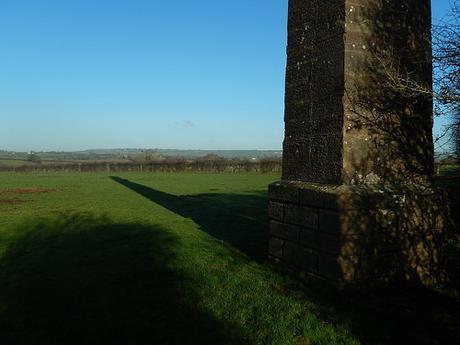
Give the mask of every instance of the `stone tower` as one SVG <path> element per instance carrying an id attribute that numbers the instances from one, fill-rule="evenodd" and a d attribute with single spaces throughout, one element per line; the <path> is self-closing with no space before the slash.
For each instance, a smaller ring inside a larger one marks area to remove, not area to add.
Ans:
<path id="1" fill-rule="evenodd" d="M 289 12 L 285 108 L 285 133 L 282 181 L 270 186 L 270 258 L 335 283 L 351 284 L 391 282 L 397 280 L 410 280 L 430 284 L 441 279 L 437 252 L 443 237 L 445 212 L 442 208 L 442 196 L 431 185 L 433 172 L 432 103 L 430 95 L 432 80 L 431 47 L 431 12 L 429 0 L 289 0 Z"/>

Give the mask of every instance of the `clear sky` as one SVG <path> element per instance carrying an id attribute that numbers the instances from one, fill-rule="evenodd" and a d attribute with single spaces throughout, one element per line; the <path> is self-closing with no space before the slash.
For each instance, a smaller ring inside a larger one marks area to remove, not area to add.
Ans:
<path id="1" fill-rule="evenodd" d="M 32 150 L 77 150 L 93 148 L 143 147 L 206 149 L 280 149 L 283 136 L 283 111 L 287 0 L 174 0 L 0 0 L 0 149 L 23 151 Z M 433 0 L 434 18 L 440 18 L 446 12 L 449 0 Z"/>

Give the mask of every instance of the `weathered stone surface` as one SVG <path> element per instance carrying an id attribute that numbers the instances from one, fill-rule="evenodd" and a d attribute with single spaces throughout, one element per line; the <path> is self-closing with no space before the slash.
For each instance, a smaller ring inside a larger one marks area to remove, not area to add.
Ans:
<path id="1" fill-rule="evenodd" d="M 276 201 L 298 203 L 299 197 L 299 190 L 294 188 L 289 188 L 289 186 L 285 184 L 276 182 L 278 183 L 276 183 L 270 184 L 269 189 L 270 199 L 274 201 Z"/>
<path id="2" fill-rule="evenodd" d="M 300 227 L 293 225 L 279 222 L 275 221 L 270 221 L 270 236 L 275 237 L 296 243 L 300 240 L 299 239 Z"/>
<path id="3" fill-rule="evenodd" d="M 318 259 L 318 275 L 327 279 L 331 281 L 337 282 L 341 281 L 342 277 L 342 273 L 341 268 L 338 262 L 338 258 L 333 255 L 325 253 L 320 253 Z"/>
<path id="4" fill-rule="evenodd" d="M 428 0 L 390 0 L 380 1 L 356 0 L 294 1 L 289 2 L 288 57 L 286 75 L 285 122 L 286 126 L 284 153 L 283 179 L 335 184 L 346 183 L 361 184 L 370 175 L 378 176 L 382 179 L 407 181 L 408 177 L 417 182 L 429 179 L 433 173 L 432 114 L 431 100 L 425 95 L 412 96 L 408 103 L 407 95 L 385 86 L 400 72 L 402 78 L 410 74 L 414 81 L 429 88 L 431 81 L 430 7 Z"/>
<path id="5" fill-rule="evenodd" d="M 409 94 L 393 82 L 399 80 L 413 82 L 430 90 L 432 79 L 430 31 L 430 2 L 425 0 L 290 0 L 287 55 L 285 110 L 285 132 L 282 181 L 270 186 L 270 255 L 282 262 L 331 281 L 352 284 L 363 282 L 386 283 L 397 280 L 413 280 L 428 284 L 441 280 L 438 255 L 446 225 L 446 210 L 442 193 L 431 187 L 433 171 L 432 102 L 427 93 Z"/>
<path id="6" fill-rule="evenodd" d="M 439 249 L 444 239 L 445 222 L 448 210 L 442 206 L 442 193 L 435 189 L 415 187 L 386 187 L 386 193 L 375 187 L 342 186 L 338 187 L 294 182 L 282 182 L 283 188 L 296 190 L 286 194 L 293 195 L 314 195 L 314 198 L 308 198 L 308 206 L 304 206 L 299 202 L 284 202 L 285 216 L 283 222 L 271 220 L 271 236 L 284 241 L 281 256 L 276 256 L 284 263 L 337 283 L 356 284 L 368 280 L 376 284 L 409 279 L 426 283 L 439 282 L 443 277 L 439 267 Z M 323 208 L 328 204 L 331 208 Z M 277 204 L 284 203 L 277 200 Z"/>
<path id="7" fill-rule="evenodd" d="M 317 247 L 317 232 L 313 230 L 309 229 L 301 229 L 300 233 L 299 234 L 299 241 L 300 245 L 304 248 L 312 249 L 316 249 Z"/>
<path id="8" fill-rule="evenodd" d="M 270 219 L 281 221 L 285 220 L 284 219 L 284 209 L 285 207 L 283 203 L 271 201 L 269 203 L 269 215 Z"/>
<path id="9" fill-rule="evenodd" d="M 299 267 L 305 271 L 315 275 L 319 274 L 318 273 L 318 260 L 319 256 L 318 252 L 315 251 L 310 249 L 302 249 L 300 253 L 299 263 Z"/>
<path id="10" fill-rule="evenodd" d="M 430 5 L 428 0 L 381 1 L 353 0 L 345 3 L 345 83 L 346 97 L 344 97 L 344 162 L 342 179 L 344 183 L 353 183 L 358 184 L 370 174 L 375 174 L 385 181 L 392 183 L 397 180 L 407 183 L 423 183 L 431 178 L 433 171 L 432 104 L 430 98 L 424 93 L 410 95 L 396 84 L 394 80 L 401 80 L 416 83 L 430 89 L 431 79 Z"/>
<path id="11" fill-rule="evenodd" d="M 271 237 L 269 243 L 269 253 L 272 257 L 280 259 L 283 257 L 283 249 L 284 241 L 280 239 L 275 237 Z"/>
<path id="12" fill-rule="evenodd" d="M 301 256 L 301 250 L 300 246 L 296 243 L 292 242 L 286 242 L 284 246 L 283 255 L 282 261 L 283 260 L 288 264 L 295 267 L 298 267 L 299 265 L 300 260 Z"/>
<path id="13" fill-rule="evenodd" d="M 284 219 L 285 222 L 298 225 L 312 229 L 318 229 L 318 211 L 307 207 L 293 204 L 286 206 L 285 218 Z"/>

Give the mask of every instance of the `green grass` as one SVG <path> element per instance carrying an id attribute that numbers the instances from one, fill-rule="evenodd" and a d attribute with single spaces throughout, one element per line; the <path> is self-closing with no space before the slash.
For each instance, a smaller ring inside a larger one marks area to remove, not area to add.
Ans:
<path id="1" fill-rule="evenodd" d="M 16 167 L 34 164 L 29 161 L 16 159 L 0 159 L 0 165 L 10 166 L 12 167 Z"/>
<path id="2" fill-rule="evenodd" d="M 38 163 L 32 162 L 28 160 L 22 159 L 14 159 L 0 158 L 0 166 L 14 167 L 31 166 L 38 166 L 41 164 L 47 164 L 51 165 L 54 164 L 58 164 L 69 163 L 69 161 L 62 161 L 50 159 L 43 159 Z M 77 163 L 80 161 L 75 161 L 73 162 Z"/>
<path id="3" fill-rule="evenodd" d="M 449 165 L 445 164 L 439 166 L 439 172 L 440 176 L 460 176 L 460 165 Z"/>
<path id="4" fill-rule="evenodd" d="M 0 173 L 0 344 L 263 344 L 397 344 L 416 339 L 418 344 L 427 344 L 434 339 L 452 339 L 455 328 L 447 307 L 451 301 L 438 300 L 422 308 L 416 300 L 410 305 L 386 307 L 389 294 L 383 304 L 372 299 L 346 300 L 341 296 L 325 293 L 311 283 L 303 283 L 293 275 L 281 272 L 265 261 L 267 242 L 267 185 L 279 177 L 272 175 L 248 174 L 159 174 L 121 173 L 116 175 L 74 173 L 26 174 Z"/>

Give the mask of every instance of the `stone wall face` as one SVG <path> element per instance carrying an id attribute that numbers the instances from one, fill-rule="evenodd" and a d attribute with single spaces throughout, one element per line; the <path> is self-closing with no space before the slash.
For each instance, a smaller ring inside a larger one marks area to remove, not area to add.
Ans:
<path id="1" fill-rule="evenodd" d="M 393 183 L 399 181 L 418 183 L 425 183 L 431 179 L 433 172 L 432 103 L 429 93 L 417 93 L 414 89 L 422 88 L 429 92 L 432 84 L 431 47 L 431 24 L 430 1 L 422 0 L 347 0 L 345 7 L 345 93 L 344 102 L 343 183 L 361 184 L 371 177 L 371 181 L 377 177 L 386 183 Z"/>
<path id="2" fill-rule="evenodd" d="M 289 0 L 289 34 L 287 51 L 288 55 L 286 78 L 285 123 L 286 132 L 284 146 L 283 179 L 321 182 L 326 183 L 340 183 L 342 171 L 343 113 L 344 78 L 344 1 L 330 0 L 319 1 Z"/>
<path id="3" fill-rule="evenodd" d="M 332 282 L 355 284 L 362 282 L 386 283 L 397 280 L 409 280 L 430 284 L 441 281 L 443 276 L 439 266 L 438 252 L 443 240 L 447 212 L 440 192 L 430 187 L 433 171 L 431 76 L 430 0 L 289 0 L 289 15 L 285 108 L 285 133 L 282 182 L 270 186 L 270 258 Z"/>
<path id="4" fill-rule="evenodd" d="M 414 95 L 411 89 L 404 88 L 404 82 L 411 81 L 414 87 L 424 87 L 427 91 L 431 90 L 431 23 L 430 2 L 425 0 L 332 0 L 320 1 L 290 0 L 289 15 L 285 108 L 285 129 L 283 179 L 336 184 L 345 183 L 358 184 L 377 179 L 393 182 L 397 179 L 405 181 L 409 178 L 417 183 L 429 181 L 433 175 L 432 102 L 428 94 Z"/>
<path id="5" fill-rule="evenodd" d="M 269 207 L 270 233 L 269 256 L 274 260 L 336 284 L 348 285 L 381 285 L 389 282 L 410 280 L 429 285 L 437 283 L 444 279 L 443 272 L 439 267 L 438 249 L 444 238 L 446 210 L 437 206 L 443 202 L 443 195 L 438 190 L 405 186 L 383 193 L 378 187 L 330 186 L 300 183 L 281 182 L 270 186 L 270 203 Z"/>

